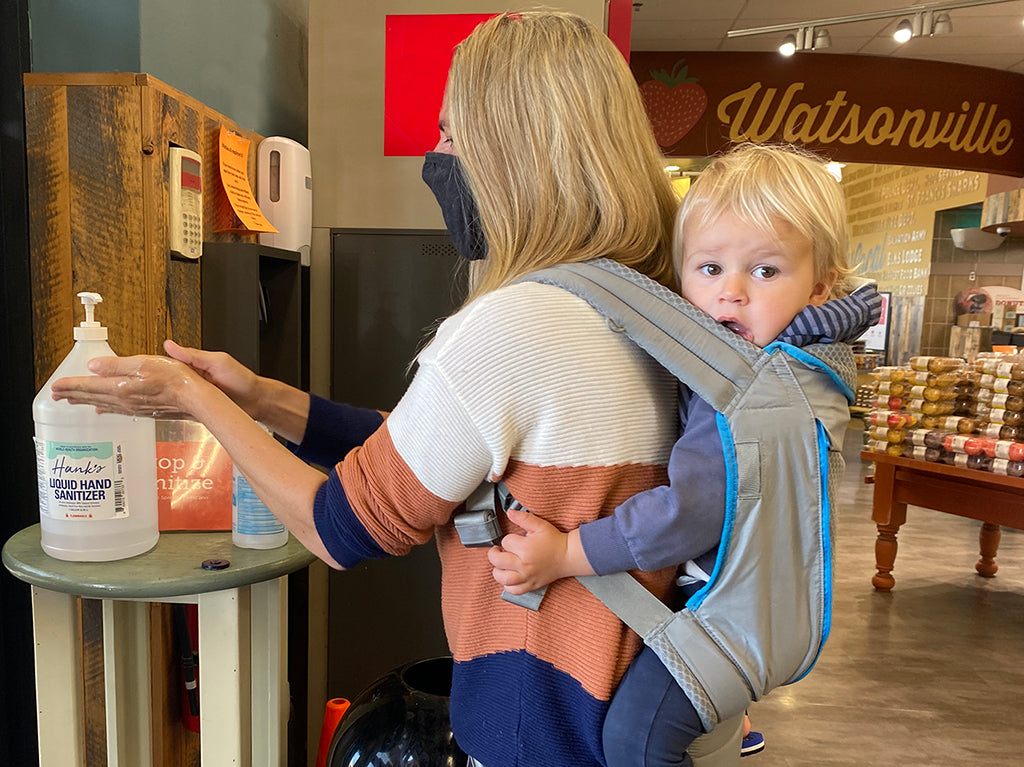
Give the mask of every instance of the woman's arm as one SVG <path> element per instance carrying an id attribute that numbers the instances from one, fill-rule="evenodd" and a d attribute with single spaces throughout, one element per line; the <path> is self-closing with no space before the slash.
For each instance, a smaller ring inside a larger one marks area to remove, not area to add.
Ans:
<path id="1" fill-rule="evenodd" d="M 300 444 L 305 433 L 310 407 L 308 394 L 283 382 L 257 375 L 226 353 L 205 351 L 179 345 L 169 339 L 164 344 L 164 349 L 170 357 L 183 362 L 221 390 L 246 413 L 292 443 Z"/>
<path id="2" fill-rule="evenodd" d="M 59 379 L 52 388 L 53 398 L 95 406 L 99 411 L 151 417 L 172 413 L 185 415 L 203 424 L 217 439 L 270 510 L 314 554 L 335 568 L 339 565 L 327 552 L 316 530 L 313 518 L 313 500 L 325 479 L 323 474 L 298 458 L 258 425 L 252 416 L 270 418 L 278 424 L 305 425 L 298 399 L 282 389 L 257 382 L 256 376 L 226 355 L 185 349 L 169 342 L 168 351 L 173 357 L 140 356 L 120 358 L 107 357 L 91 360 L 88 368 L 97 375 Z M 285 405 L 262 408 L 256 406 L 277 390 L 283 394 Z M 177 354 L 198 364 L 196 369 L 173 356 Z M 246 404 L 240 406 L 231 393 Z"/>

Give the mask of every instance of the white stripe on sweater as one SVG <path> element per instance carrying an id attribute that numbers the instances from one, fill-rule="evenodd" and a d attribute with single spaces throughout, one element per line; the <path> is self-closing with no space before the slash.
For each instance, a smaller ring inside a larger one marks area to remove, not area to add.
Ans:
<path id="1" fill-rule="evenodd" d="M 419 355 L 420 368 L 405 396 L 388 419 L 388 429 L 400 455 L 430 492 L 448 500 L 463 500 L 483 479 L 502 475 L 510 458 L 541 466 L 609 466 L 628 463 L 665 464 L 677 434 L 676 381 L 621 334 L 614 333 L 587 303 L 557 287 L 525 282 L 499 290 L 480 299 L 442 323 L 433 342 Z"/>

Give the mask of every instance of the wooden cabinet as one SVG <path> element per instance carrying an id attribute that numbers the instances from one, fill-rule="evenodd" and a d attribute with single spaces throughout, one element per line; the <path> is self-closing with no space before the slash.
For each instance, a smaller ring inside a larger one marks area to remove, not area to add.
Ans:
<path id="1" fill-rule="evenodd" d="M 200 263 L 171 259 L 168 248 L 168 150 L 173 144 L 196 151 L 203 157 L 204 241 L 255 241 L 255 237 L 217 232 L 233 224 L 233 213 L 221 189 L 218 172 L 218 135 L 222 124 L 257 143 L 261 137 L 157 79 L 145 74 L 29 74 L 24 75 L 35 367 L 36 384 L 41 386 L 70 348 L 72 326 L 85 319 L 75 293 L 86 290 L 102 293 L 103 303 L 96 314 L 110 330 L 110 344 L 118 354 L 159 353 L 163 339 L 171 337 L 187 345 L 201 345 Z M 250 178 L 255 180 L 255 151 L 249 153 Z"/>
<path id="2" fill-rule="evenodd" d="M 220 185 L 218 170 L 219 131 L 222 124 L 257 143 L 261 137 L 157 79 L 144 74 L 29 74 L 24 77 L 35 385 L 41 386 L 72 347 L 72 327 L 85 318 L 75 293 L 88 290 L 104 296 L 96 318 L 110 330 L 110 344 L 118 354 L 159 353 L 165 337 L 193 346 L 202 345 L 201 261 L 172 260 L 168 246 L 168 154 L 172 144 L 198 152 L 203 160 L 203 241 L 254 242 L 256 237 L 217 232 L 234 224 L 233 213 Z M 156 765 L 198 765 L 198 736 L 183 729 L 179 718 L 178 665 L 171 646 L 170 612 L 166 605 L 153 605 L 150 614 L 151 693 L 162 705 L 154 707 L 153 750 Z M 99 601 L 82 599 L 79 615 L 85 695 L 84 738 L 86 764 L 106 763 L 103 671 L 102 622 Z M 255 180 L 255 151 L 249 152 L 249 178 Z"/>

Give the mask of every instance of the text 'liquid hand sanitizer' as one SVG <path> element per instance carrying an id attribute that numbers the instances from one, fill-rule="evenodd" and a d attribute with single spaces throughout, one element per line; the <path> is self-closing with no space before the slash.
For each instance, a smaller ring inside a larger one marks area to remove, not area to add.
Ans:
<path id="1" fill-rule="evenodd" d="M 75 345 L 33 400 L 42 549 L 56 559 L 79 561 L 106 561 L 127 558 L 150 550 L 159 537 L 156 486 L 155 422 L 151 419 L 96 412 L 94 406 L 54 400 L 51 395 L 52 383 L 62 377 L 92 375 L 86 364 L 95 357 L 116 356 L 107 342 L 107 329 L 94 320 L 95 304 L 103 301 L 99 293 L 79 293 L 87 319 L 74 329 Z"/>

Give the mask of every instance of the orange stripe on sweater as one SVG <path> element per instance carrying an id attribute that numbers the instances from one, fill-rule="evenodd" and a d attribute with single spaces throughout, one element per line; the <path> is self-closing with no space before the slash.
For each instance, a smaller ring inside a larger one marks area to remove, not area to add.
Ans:
<path id="1" fill-rule="evenodd" d="M 384 425 L 368 438 L 363 446 L 352 449 L 337 467 L 343 488 L 356 516 L 372 537 L 384 550 L 393 555 L 406 554 L 413 545 L 425 543 L 433 535 L 435 526 L 447 523 L 456 504 L 430 493 L 420 482 L 395 449 L 385 421 Z"/>
<path id="2" fill-rule="evenodd" d="M 353 450 L 339 466 L 343 486 L 359 520 L 386 552 L 403 555 L 414 544 L 427 542 L 435 530 L 442 564 L 442 606 L 448 642 L 457 661 L 488 654 L 523 649 L 577 679 L 590 694 L 607 701 L 642 643 L 640 639 L 573 578 L 552 583 L 539 613 L 502 601 L 500 585 L 493 579 L 486 548 L 462 547 L 449 517 L 458 506 L 428 493 L 397 453 L 384 425 L 360 448 Z M 527 509 L 565 531 L 608 513 L 630 496 L 666 481 L 666 471 L 663 465 L 631 464 L 614 466 L 550 467 L 512 461 L 504 477 L 509 489 Z M 672 593 L 675 567 L 651 573 L 634 573 L 649 590 L 665 599 Z M 501 515 L 503 533 L 520 530 Z"/>
<path id="3" fill-rule="evenodd" d="M 501 601 L 501 587 L 493 580 L 485 549 L 462 548 L 451 527 L 439 531 L 438 539 L 443 567 L 442 599 L 449 642 L 457 661 L 487 654 L 522 648 L 580 681 L 589 694 L 607 701 L 641 644 L 641 639 L 573 578 L 551 584 L 538 613 Z M 527 508 L 565 531 L 596 517 L 595 508 L 605 514 L 632 495 L 666 480 L 664 467 L 641 465 L 606 467 L 541 467 L 513 462 L 504 478 L 513 494 Z M 649 590 L 665 599 L 673 592 L 674 567 L 651 573 L 634 573 Z M 502 517 L 503 531 L 519 530 Z"/>

